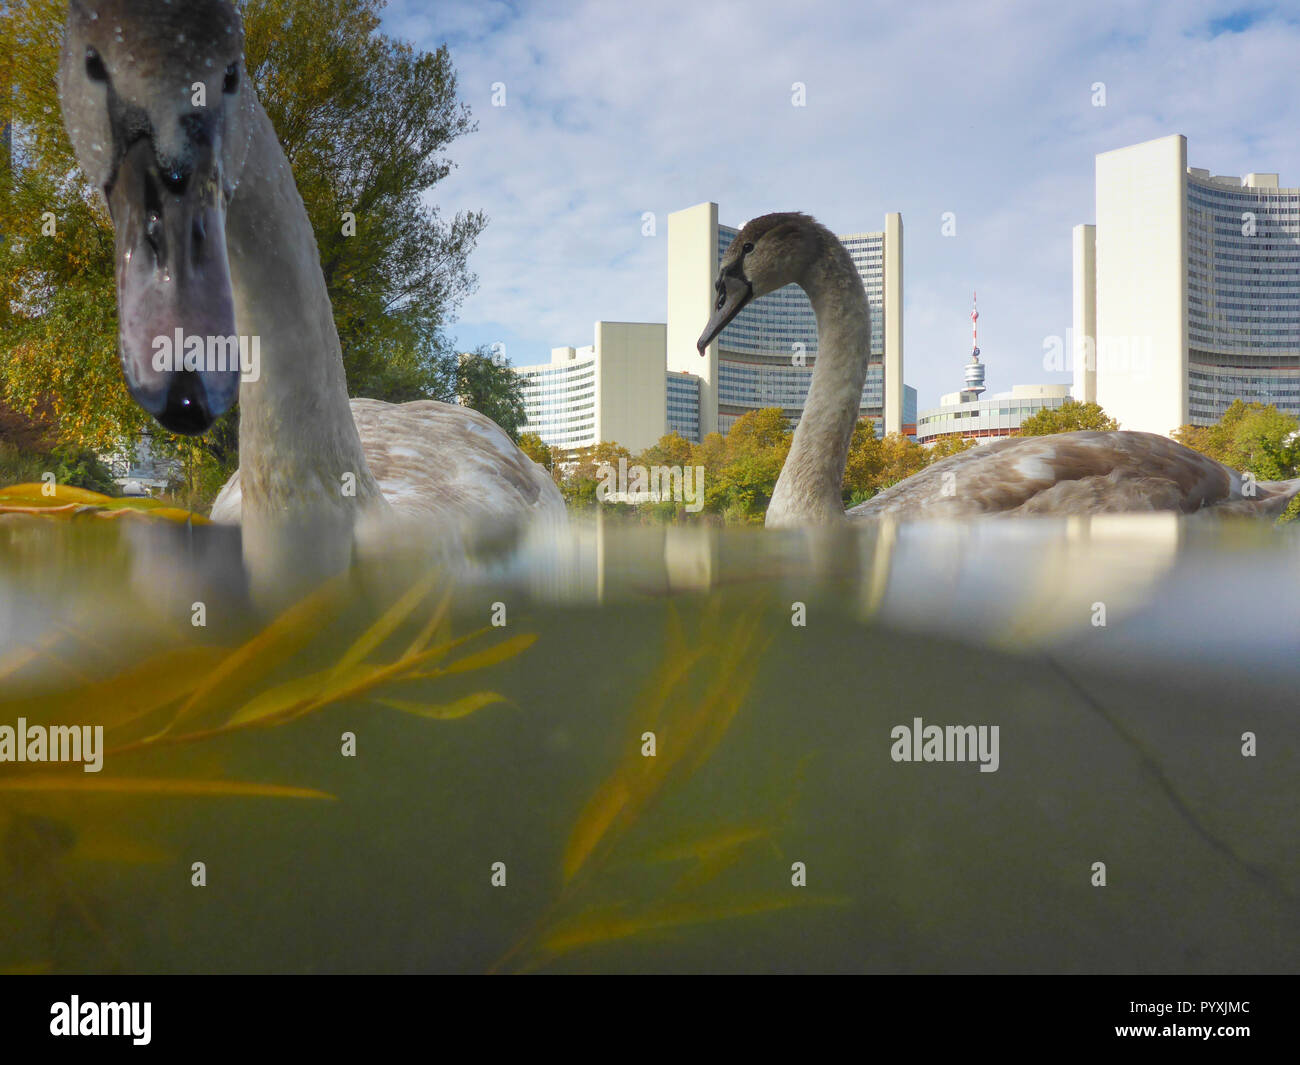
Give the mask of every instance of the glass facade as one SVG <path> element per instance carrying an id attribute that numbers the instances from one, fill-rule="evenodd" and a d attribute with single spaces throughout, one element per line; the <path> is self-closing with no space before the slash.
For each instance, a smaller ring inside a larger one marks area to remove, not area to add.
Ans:
<path id="1" fill-rule="evenodd" d="M 1193 424 L 1212 424 L 1234 399 L 1272 403 L 1285 412 L 1300 416 L 1300 189 L 1228 186 L 1189 176 L 1187 180 L 1188 226 L 1188 410 Z"/>
<path id="2" fill-rule="evenodd" d="M 720 334 L 718 373 L 718 430 L 726 434 L 738 418 L 751 409 L 780 406 L 795 426 L 801 415 L 817 353 L 817 325 L 812 305 L 802 289 L 792 283 L 745 308 Z M 870 362 L 862 396 L 861 415 L 874 418 L 877 435 L 883 434 L 884 382 L 884 232 L 840 236 L 858 269 L 867 293 L 871 320 Z M 739 230 L 718 225 L 718 260 L 719 264 Z M 802 352 L 808 365 L 794 366 L 792 357 Z"/>
<path id="3" fill-rule="evenodd" d="M 699 378 L 688 373 L 670 372 L 666 377 L 667 431 L 677 433 L 692 444 L 700 441 L 700 419 Z"/>
<path id="4" fill-rule="evenodd" d="M 550 446 L 566 448 L 585 447 L 597 443 L 595 429 L 595 361 L 590 349 L 584 349 L 574 361 L 550 366 L 526 368 L 517 370 L 525 405 L 526 420 L 520 432 L 534 433 Z"/>
<path id="5" fill-rule="evenodd" d="M 959 403 L 922 412 L 917 423 L 917 439 L 921 444 L 942 436 L 957 435 L 972 438 L 1010 436 L 1018 430 L 1024 420 L 1043 409 L 1058 409 L 1070 398 L 1068 394 L 1055 395 L 1007 396 Z"/>

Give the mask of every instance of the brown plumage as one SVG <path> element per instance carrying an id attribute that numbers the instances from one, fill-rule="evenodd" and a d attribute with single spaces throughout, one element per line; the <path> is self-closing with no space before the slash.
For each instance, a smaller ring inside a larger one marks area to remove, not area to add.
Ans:
<path id="1" fill-rule="evenodd" d="M 1278 516 L 1300 488 L 1300 480 L 1251 483 L 1247 477 L 1189 448 L 1156 434 L 1127 431 L 1083 431 L 1047 436 L 1008 438 L 946 458 L 848 511 L 849 520 L 895 517 L 957 518 L 986 514 L 1084 514 L 1154 511 Z"/>

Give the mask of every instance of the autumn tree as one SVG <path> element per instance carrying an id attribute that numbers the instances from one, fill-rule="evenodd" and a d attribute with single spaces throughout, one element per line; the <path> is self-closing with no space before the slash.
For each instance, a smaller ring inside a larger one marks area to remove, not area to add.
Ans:
<path id="1" fill-rule="evenodd" d="M 1174 432 L 1174 439 L 1236 470 L 1250 472 L 1260 481 L 1290 479 L 1300 474 L 1300 421 L 1270 405 L 1236 399 L 1228 408 L 1216 424 L 1206 426 L 1184 425 Z"/>
<path id="2" fill-rule="evenodd" d="M 446 47 L 423 53 L 380 33 L 380 0 L 242 0 L 248 73 L 280 137 L 316 235 L 351 394 L 397 401 L 424 397 L 453 400 L 458 365 L 442 331 L 474 282 L 466 260 L 486 219 L 476 212 L 443 219 L 426 195 L 451 169 L 445 148 L 472 126 L 467 110 L 456 99 L 456 79 Z M 0 220 L 0 397 L 23 412 L 40 412 L 56 425 L 59 437 L 108 451 L 150 431 L 157 451 L 176 453 L 188 445 L 157 427 L 130 399 L 117 366 L 112 224 L 97 193 L 86 185 L 62 126 L 55 78 L 66 4 L 61 0 L 0 4 L 0 86 L 14 86 L 3 98 L 13 122 L 13 161 L 0 169 L 5 212 Z M 237 463 L 235 419 L 228 414 L 197 445 L 225 469 Z"/>
<path id="3" fill-rule="evenodd" d="M 636 457 L 636 462 L 648 468 L 658 466 L 683 468 L 696 464 L 693 458 L 694 446 L 675 431 L 661 437 L 658 441 Z"/>
<path id="4" fill-rule="evenodd" d="M 1119 428 L 1118 422 L 1106 415 L 1103 409 L 1094 402 L 1083 403 L 1069 398 L 1058 408 L 1043 408 L 1022 422 L 1018 434 L 1024 436 L 1041 436 L 1081 430 L 1115 430 Z"/>
<path id="5" fill-rule="evenodd" d="M 554 450 L 548 445 L 536 433 L 522 433 L 517 442 L 521 451 L 528 457 L 548 471 L 554 473 L 556 466 L 556 455 Z"/>

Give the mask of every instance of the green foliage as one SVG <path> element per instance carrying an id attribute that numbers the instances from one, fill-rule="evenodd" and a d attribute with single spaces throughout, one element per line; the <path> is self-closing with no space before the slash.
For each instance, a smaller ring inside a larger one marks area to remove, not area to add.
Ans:
<path id="1" fill-rule="evenodd" d="M 583 450 L 556 464 L 561 488 L 570 507 L 596 506 L 600 466 L 617 467 L 620 459 L 645 467 L 702 467 L 704 471 L 704 504 L 700 519 L 738 524 L 761 524 L 794 437 L 779 407 L 750 411 L 736 421 L 729 434 L 710 433 L 696 446 L 674 433 L 668 434 L 636 456 L 618 444 L 605 443 Z M 928 449 L 897 433 L 878 441 L 871 421 L 865 418 L 855 426 L 846 466 L 843 490 L 847 506 L 859 503 L 939 459 L 975 446 L 974 441 L 952 440 Z M 694 518 L 679 501 L 632 505 L 606 504 L 606 513 L 624 515 L 635 521 L 660 523 Z"/>
<path id="2" fill-rule="evenodd" d="M 1041 436 L 1083 430 L 1115 430 L 1119 428 L 1118 422 L 1108 416 L 1100 406 L 1093 402 L 1084 403 L 1071 399 L 1065 401 L 1061 407 L 1054 409 L 1044 408 L 1022 422 L 1019 432 L 1020 436 Z"/>
<path id="3" fill-rule="evenodd" d="M 381 0 L 242 0 L 248 70 L 288 156 L 316 236 L 340 338 L 350 393 L 393 401 L 455 396 L 457 361 L 441 331 L 475 282 L 466 261 L 486 219 L 469 212 L 444 221 L 425 194 L 450 171 L 445 147 L 472 127 L 467 110 L 456 101 L 456 79 L 447 50 L 422 54 L 379 33 Z M 191 464 L 190 486 L 219 485 L 237 465 L 237 416 L 230 414 L 203 438 L 197 448 L 160 430 L 129 397 L 118 367 L 112 225 L 98 194 L 86 184 L 62 126 L 55 76 L 66 6 L 62 0 L 0 4 L 0 99 L 14 125 L 14 153 L 0 162 L 0 399 L 25 412 L 43 411 L 64 442 L 103 451 L 118 450 L 149 430 L 157 451 Z M 355 235 L 344 235 L 344 212 L 355 217 Z"/>
<path id="4" fill-rule="evenodd" d="M 536 433 L 524 433 L 519 436 L 517 443 L 521 451 L 548 471 L 554 473 L 556 462 L 555 452 Z"/>
<path id="5" fill-rule="evenodd" d="M 457 361 L 440 330 L 475 284 L 466 260 L 487 220 L 481 213 L 463 213 L 445 221 L 424 195 L 451 171 L 446 146 L 473 127 L 467 108 L 456 101 L 456 78 L 446 46 L 425 54 L 379 33 L 382 0 L 242 0 L 248 69 L 287 155 L 315 233 L 344 356 L 350 394 L 398 402 L 421 398 L 453 399 Z M 345 213 L 355 216 L 355 235 L 345 233 Z"/>
<path id="6" fill-rule="evenodd" d="M 1300 421 L 1270 405 L 1236 399 L 1216 424 L 1209 426 L 1184 425 L 1173 433 L 1176 440 L 1236 470 L 1251 473 L 1260 481 L 1291 479 L 1300 474 Z"/>
<path id="7" fill-rule="evenodd" d="M 521 379 L 508 364 L 491 355 L 484 346 L 474 352 L 461 355 L 458 362 L 456 376 L 456 393 L 461 403 L 489 417 L 508 433 L 512 440 L 519 440 L 519 430 L 526 420 Z"/>

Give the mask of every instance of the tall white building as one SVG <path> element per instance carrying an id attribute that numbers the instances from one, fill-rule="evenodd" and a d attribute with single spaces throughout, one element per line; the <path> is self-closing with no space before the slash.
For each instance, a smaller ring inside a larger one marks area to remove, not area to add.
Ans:
<path id="1" fill-rule="evenodd" d="M 1168 434 L 1181 424 L 1213 424 L 1234 399 L 1272 403 L 1288 413 L 1300 415 L 1300 189 L 1280 187 L 1277 173 L 1212 176 L 1208 170 L 1188 167 L 1186 137 L 1173 135 L 1096 156 L 1096 224 L 1074 228 L 1074 396 L 1081 401 L 1096 401 L 1125 428 Z"/>
<path id="2" fill-rule="evenodd" d="M 597 322 L 594 328 L 594 344 L 582 348 L 564 347 L 552 349 L 551 363 L 516 367 L 525 403 L 526 421 L 520 432 L 535 433 L 551 447 L 571 450 L 605 442 L 617 442 L 635 453 L 657 442 L 667 431 L 670 418 L 669 387 L 665 370 L 665 325 L 656 323 Z M 689 423 L 689 414 L 680 415 L 678 429 Z M 678 393 L 690 384 L 685 380 L 674 383 Z"/>
<path id="3" fill-rule="evenodd" d="M 699 376 L 699 433 L 727 432 L 738 417 L 751 410 L 777 406 L 796 424 L 802 412 L 817 351 L 816 321 L 809 299 L 793 284 L 750 304 L 727 326 L 702 358 L 695 345 L 711 313 L 717 269 L 738 229 L 718 223 L 718 204 L 707 202 L 670 214 L 668 223 L 667 364 L 669 372 L 685 371 Z M 868 374 L 862 397 L 861 414 L 875 419 L 878 431 L 901 432 L 904 428 L 902 246 L 901 215 L 886 214 L 884 230 L 840 236 L 862 276 L 871 309 L 872 338 Z M 792 357 L 802 344 L 807 366 L 794 366 Z"/>

